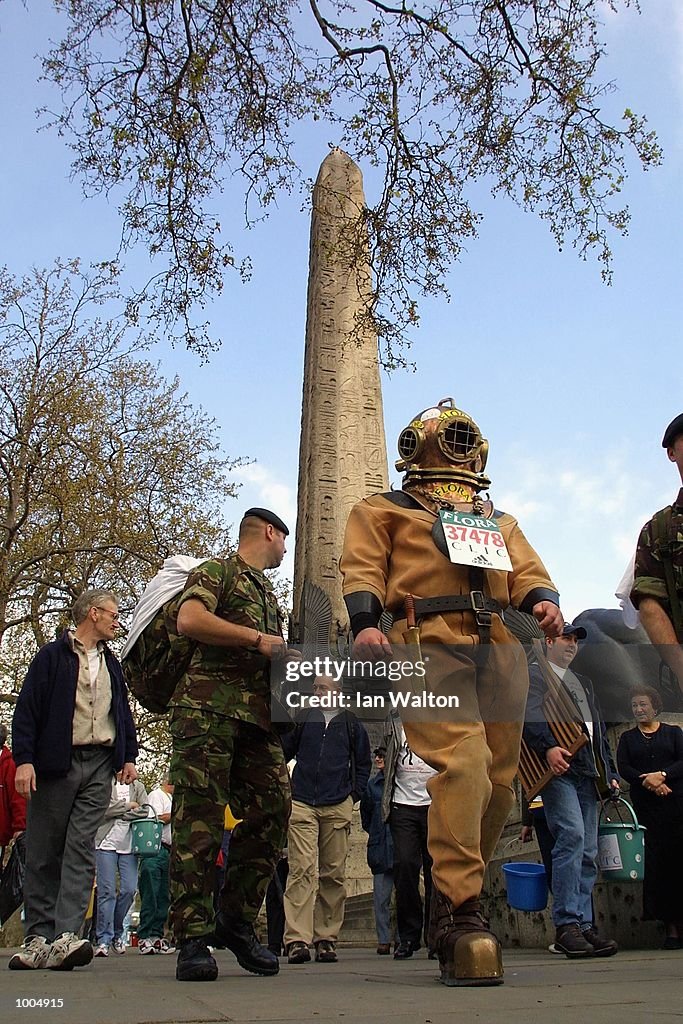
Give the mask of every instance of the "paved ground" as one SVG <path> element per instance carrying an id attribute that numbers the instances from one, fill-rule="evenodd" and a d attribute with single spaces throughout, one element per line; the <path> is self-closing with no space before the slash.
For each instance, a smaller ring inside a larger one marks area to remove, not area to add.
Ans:
<path id="1" fill-rule="evenodd" d="M 217 951 L 220 977 L 215 983 L 177 983 L 174 978 L 175 956 L 143 957 L 130 950 L 125 956 L 95 960 L 89 967 L 62 974 L 55 972 L 10 972 L 5 968 L 12 950 L 0 950 L 0 1023 L 49 1021 L 53 1024 L 208 1024 L 231 1021 L 273 1024 L 473 1024 L 660 1024 L 683 1019 L 683 951 L 625 951 L 612 958 L 575 962 L 541 951 L 505 951 L 505 985 L 494 988 L 448 989 L 435 981 L 435 966 L 422 952 L 404 963 L 378 957 L 371 949 L 343 949 L 337 965 L 287 965 L 284 960 L 278 978 L 257 978 L 243 972 L 229 952 Z M 42 999 L 44 1006 L 20 1004 Z"/>

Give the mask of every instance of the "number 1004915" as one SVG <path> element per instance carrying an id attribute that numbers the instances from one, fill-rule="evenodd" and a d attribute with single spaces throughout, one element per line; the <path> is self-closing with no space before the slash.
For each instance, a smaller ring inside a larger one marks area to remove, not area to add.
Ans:
<path id="1" fill-rule="evenodd" d="M 61 1008 L 64 1006 L 64 999 L 61 997 L 23 997 L 15 999 L 15 1004 L 17 1008 L 38 1008 L 42 1009 Z"/>

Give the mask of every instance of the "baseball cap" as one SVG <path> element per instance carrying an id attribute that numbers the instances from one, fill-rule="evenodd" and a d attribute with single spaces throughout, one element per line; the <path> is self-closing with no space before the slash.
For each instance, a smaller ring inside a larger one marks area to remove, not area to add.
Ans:
<path id="1" fill-rule="evenodd" d="M 585 639 L 587 635 L 585 628 L 581 626 L 576 626 L 571 623 L 565 622 L 562 631 L 562 636 L 575 636 L 577 640 Z"/>

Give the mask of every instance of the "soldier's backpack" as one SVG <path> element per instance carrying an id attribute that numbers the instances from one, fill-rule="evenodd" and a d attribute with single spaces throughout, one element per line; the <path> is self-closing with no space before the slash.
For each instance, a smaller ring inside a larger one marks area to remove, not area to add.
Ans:
<path id="1" fill-rule="evenodd" d="M 139 635 L 130 650 L 121 660 L 123 671 L 129 689 L 137 701 L 147 710 L 159 714 L 166 712 L 177 686 L 190 664 L 196 645 L 196 641 L 177 632 L 178 602 L 181 594 L 177 594 L 161 606 Z"/>
<path id="2" fill-rule="evenodd" d="M 121 663 L 129 690 L 144 708 L 158 714 L 166 712 L 177 685 L 188 667 L 197 642 L 177 632 L 177 619 L 179 599 L 190 572 L 206 559 L 174 554 L 165 560 L 162 568 L 149 583 L 134 610 L 128 637 L 121 654 Z"/>

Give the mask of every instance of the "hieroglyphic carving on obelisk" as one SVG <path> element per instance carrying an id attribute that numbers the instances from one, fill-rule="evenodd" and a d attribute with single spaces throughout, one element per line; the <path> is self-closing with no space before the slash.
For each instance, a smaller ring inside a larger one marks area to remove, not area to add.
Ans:
<path id="1" fill-rule="evenodd" d="M 367 326 L 359 327 L 359 318 L 366 311 L 372 285 L 366 233 L 357 231 L 358 219 L 365 205 L 361 171 L 343 151 L 334 148 L 323 162 L 313 192 L 299 474 L 294 583 L 294 616 L 298 617 L 304 580 L 323 588 L 332 602 L 332 640 L 345 631 L 348 621 L 342 597 L 339 564 L 346 521 L 353 505 L 364 496 L 388 489 L 388 472 L 376 333 Z"/>

